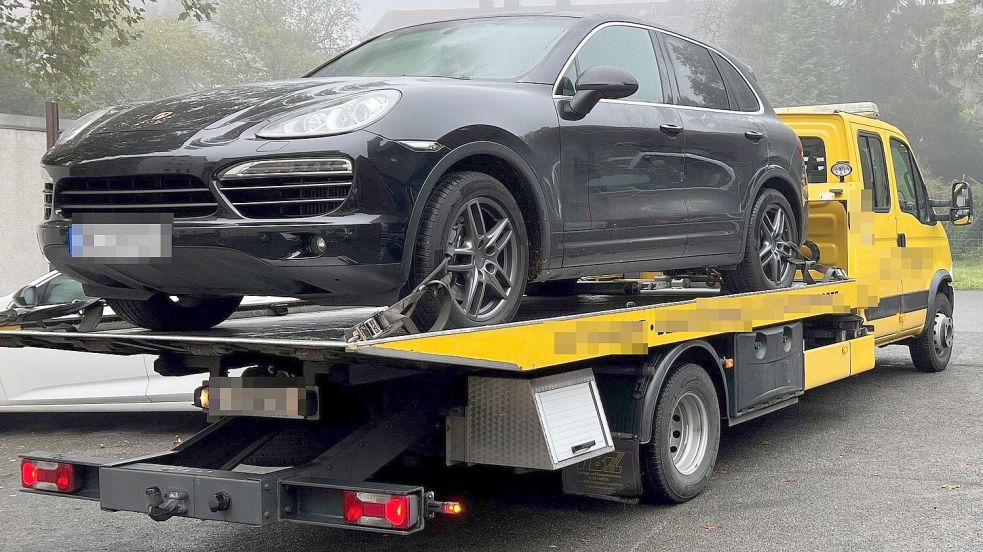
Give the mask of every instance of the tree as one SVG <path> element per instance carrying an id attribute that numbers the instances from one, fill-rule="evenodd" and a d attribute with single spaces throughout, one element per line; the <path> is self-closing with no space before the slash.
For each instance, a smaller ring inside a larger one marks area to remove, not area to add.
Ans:
<path id="1" fill-rule="evenodd" d="M 355 0 L 222 0 L 214 21 L 220 32 L 219 40 L 223 43 L 237 75 L 243 80 L 264 80 L 300 77 L 350 45 L 358 39 L 357 5 Z"/>
<path id="2" fill-rule="evenodd" d="M 6 54 L 5 65 L 7 70 L 21 73 L 36 92 L 49 99 L 66 100 L 85 90 L 93 77 L 90 64 L 104 42 L 108 41 L 115 45 L 125 44 L 139 35 L 135 27 L 143 18 L 147 4 L 158 0 L 142 0 L 138 3 L 124 0 L 0 0 L 0 45 Z M 181 0 L 182 10 L 179 19 L 191 17 L 200 21 L 209 17 L 215 9 L 208 0 Z"/>
<path id="3" fill-rule="evenodd" d="M 94 76 L 87 90 L 75 100 L 82 113 L 105 106 L 143 100 L 150 100 L 233 83 L 237 78 L 220 43 L 188 20 L 148 20 L 134 26 L 139 36 L 124 45 L 102 49 L 92 61 L 90 66 Z"/>

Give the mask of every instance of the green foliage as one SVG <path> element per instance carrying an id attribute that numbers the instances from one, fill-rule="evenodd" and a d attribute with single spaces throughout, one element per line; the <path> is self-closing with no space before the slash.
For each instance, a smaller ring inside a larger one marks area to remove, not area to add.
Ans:
<path id="1" fill-rule="evenodd" d="M 756 69 L 758 80 L 775 106 L 872 100 L 879 105 L 884 118 L 900 127 L 910 137 L 923 165 L 948 180 L 981 171 L 978 153 L 983 146 L 983 117 L 977 116 L 981 100 L 970 91 L 983 92 L 983 0 L 921 1 L 885 0 L 720 0 L 711 4 L 724 22 L 715 29 L 708 29 L 718 41 Z"/>
<path id="2" fill-rule="evenodd" d="M 0 17 L 14 17 L 20 34 L 49 20 L 51 28 L 75 27 L 80 24 L 76 11 L 97 3 L 82 41 L 50 44 L 39 38 L 29 40 L 30 51 L 38 50 L 38 58 L 51 59 L 47 72 L 32 74 L 32 62 L 6 37 L 6 26 L 0 37 L 0 112 L 42 115 L 44 98 L 59 100 L 67 111 L 81 113 L 108 105 L 154 99 L 206 88 L 245 82 L 300 77 L 358 39 L 357 8 L 356 0 L 223 0 L 206 3 L 201 0 L 182 0 L 177 14 L 170 10 L 165 17 L 145 10 L 142 3 L 131 5 L 123 0 L 81 0 L 68 8 L 52 0 L 32 3 L 31 13 L 16 0 L 0 0 Z M 114 24 L 90 24 L 115 5 L 118 9 Z M 164 13 L 178 0 L 162 1 Z M 62 11 L 52 11 L 48 4 L 57 4 Z"/>
<path id="3" fill-rule="evenodd" d="M 215 22 L 220 34 L 218 39 L 228 54 L 232 69 L 241 81 L 251 81 L 301 77 L 358 39 L 357 3 L 352 0 L 221 0 Z"/>
<path id="4" fill-rule="evenodd" d="M 134 26 L 143 19 L 147 2 L 156 2 L 152 0 L 135 3 L 125 0 L 0 0 L 0 44 L 7 58 L 5 68 L 23 74 L 33 90 L 43 97 L 63 101 L 69 101 L 87 89 L 94 77 L 90 64 L 104 42 L 120 46 L 139 36 Z M 210 16 L 214 9 L 207 0 L 181 0 L 183 9 L 179 16 L 182 20 L 191 17 L 200 21 Z"/>

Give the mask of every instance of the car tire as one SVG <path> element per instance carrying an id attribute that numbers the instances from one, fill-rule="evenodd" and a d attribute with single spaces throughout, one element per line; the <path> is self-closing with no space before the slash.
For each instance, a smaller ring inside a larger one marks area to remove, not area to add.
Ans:
<path id="1" fill-rule="evenodd" d="M 953 306 L 947 295 L 940 292 L 936 295 L 934 308 L 929 310 L 929 318 L 926 322 L 926 328 L 909 345 L 909 350 L 913 365 L 918 371 L 931 373 L 944 371 L 947 367 L 951 357 L 954 337 L 952 318 L 953 312 Z"/>
<path id="2" fill-rule="evenodd" d="M 643 495 L 646 500 L 665 503 L 683 503 L 699 495 L 708 485 L 717 457 L 721 429 L 719 403 L 714 384 L 705 370 L 696 364 L 684 364 L 671 372 L 661 390 L 655 409 L 650 443 L 642 449 L 643 473 Z"/>
<path id="3" fill-rule="evenodd" d="M 433 328 L 443 308 L 450 309 L 445 328 L 475 327 L 510 322 L 518 310 L 526 285 L 529 258 L 526 227 L 519 206 L 506 187 L 498 180 L 483 172 L 450 172 L 440 180 L 424 208 L 414 254 L 412 285 L 419 285 L 450 254 L 448 270 L 451 274 L 450 290 L 421 299 L 413 314 L 413 321 L 424 331 Z M 444 301 L 451 301 L 445 308 Z"/>
<path id="4" fill-rule="evenodd" d="M 733 293 L 743 293 L 785 288 L 790 287 L 795 277 L 795 266 L 789 261 L 797 252 L 800 242 L 798 226 L 790 204 L 781 193 L 773 189 L 764 189 L 754 202 L 749 220 L 750 224 L 746 234 L 743 259 L 735 269 L 722 272 L 724 288 Z M 778 212 L 782 213 L 780 218 L 776 218 Z"/>
<path id="5" fill-rule="evenodd" d="M 142 301 L 121 299 L 106 299 L 107 303 L 117 315 L 133 325 L 156 331 L 188 331 L 209 329 L 226 320 L 239 307 L 242 297 L 211 298 L 179 297 L 175 300 L 161 293 L 156 293 L 147 300 Z"/>

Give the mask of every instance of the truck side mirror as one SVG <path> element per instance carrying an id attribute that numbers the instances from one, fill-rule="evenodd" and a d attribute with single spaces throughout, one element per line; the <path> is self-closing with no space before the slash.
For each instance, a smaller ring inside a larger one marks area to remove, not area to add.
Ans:
<path id="1" fill-rule="evenodd" d="M 958 181 L 953 183 L 952 201 L 950 209 L 950 222 L 956 226 L 963 226 L 971 224 L 974 218 L 974 212 L 972 192 L 971 186 L 966 182 Z"/>
<path id="2" fill-rule="evenodd" d="M 15 293 L 12 300 L 13 300 L 14 304 L 20 307 L 32 307 L 37 306 L 38 298 L 37 287 L 33 286 L 26 286 Z"/>
<path id="3" fill-rule="evenodd" d="M 601 99 L 620 99 L 628 97 L 636 93 L 638 89 L 638 83 L 634 76 L 627 71 L 619 67 L 609 66 L 596 66 L 586 69 L 577 80 L 575 87 L 577 92 L 564 106 L 563 112 L 564 118 L 576 120 L 584 117 L 594 108 Z"/>

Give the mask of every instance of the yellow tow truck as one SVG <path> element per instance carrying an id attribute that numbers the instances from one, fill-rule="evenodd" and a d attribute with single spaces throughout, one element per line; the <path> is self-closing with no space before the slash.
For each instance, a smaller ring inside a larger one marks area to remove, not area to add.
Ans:
<path id="1" fill-rule="evenodd" d="M 715 463 L 722 429 L 792 405 L 808 390 L 874 368 L 876 346 L 907 342 L 916 368 L 933 373 L 945 369 L 953 346 L 951 257 L 942 221 L 968 225 L 973 219 L 972 193 L 967 183 L 955 182 L 950 200 L 930 201 L 907 140 L 898 129 L 879 120 L 872 103 L 782 109 L 781 116 L 803 140 L 809 185 L 809 241 L 800 263 L 801 275 L 790 289 L 735 295 L 689 291 L 636 291 L 640 286 L 608 287 L 636 290 L 631 296 L 526 297 L 518 322 L 499 326 L 395 336 L 413 301 L 367 315 L 364 310 L 289 313 L 285 316 L 233 319 L 212 330 L 180 334 L 124 329 L 0 331 L 0 346 L 56 348 L 123 355 L 155 354 L 155 370 L 164 375 L 203 374 L 195 400 L 214 424 L 168 452 L 124 460 L 97 459 L 42 452 L 21 455 L 22 487 L 28 492 L 96 500 L 103 509 L 143 512 L 159 522 L 175 516 L 258 525 L 291 522 L 400 534 L 419 532 L 434 515 L 462 513 L 462 504 L 438 500 L 434 489 L 426 489 L 389 469 L 399 458 L 441 456 L 449 466 L 493 465 L 525 470 L 562 470 L 564 492 L 625 501 L 644 499 L 683 503 L 706 488 Z M 242 464 L 280 466 L 272 471 L 236 470 Z"/>

